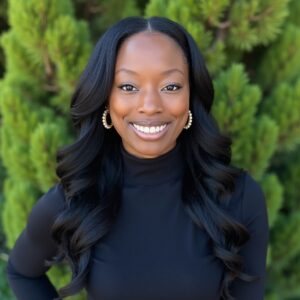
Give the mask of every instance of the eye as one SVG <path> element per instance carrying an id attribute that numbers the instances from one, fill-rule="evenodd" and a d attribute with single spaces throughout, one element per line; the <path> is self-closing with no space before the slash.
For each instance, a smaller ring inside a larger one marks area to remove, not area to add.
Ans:
<path id="1" fill-rule="evenodd" d="M 120 85 L 119 88 L 124 91 L 126 92 L 130 92 L 137 91 L 137 90 L 133 85 L 129 84 L 123 84 L 125 85 Z"/>
<path id="2" fill-rule="evenodd" d="M 180 89 L 182 87 L 176 84 L 171 84 L 169 85 L 168 85 L 161 90 L 168 91 L 176 91 Z"/>

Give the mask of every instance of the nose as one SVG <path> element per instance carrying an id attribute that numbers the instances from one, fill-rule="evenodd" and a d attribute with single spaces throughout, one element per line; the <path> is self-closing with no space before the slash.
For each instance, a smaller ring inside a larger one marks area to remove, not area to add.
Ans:
<path id="1" fill-rule="evenodd" d="M 160 93 L 153 88 L 145 90 L 141 95 L 139 101 L 139 105 L 138 110 L 141 114 L 142 113 L 149 115 L 155 114 L 161 112 L 163 108 L 162 105 L 162 101 Z"/>

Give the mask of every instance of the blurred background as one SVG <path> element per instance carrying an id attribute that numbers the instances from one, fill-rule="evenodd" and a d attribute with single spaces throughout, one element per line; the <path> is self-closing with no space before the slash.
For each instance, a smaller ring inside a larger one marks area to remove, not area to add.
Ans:
<path id="1" fill-rule="evenodd" d="M 232 163 L 248 170 L 261 185 L 266 196 L 271 234 L 268 256 L 268 278 L 265 300 L 300 300 L 300 53 L 300 0 L 126 0 L 0 0 L 0 299 L 5 300 L 15 299 L 9 290 L 5 276 L 5 267 L 9 251 L 25 225 L 33 204 L 58 180 L 55 174 L 55 156 L 57 148 L 72 142 L 75 138 L 68 113 L 71 94 L 96 42 L 104 31 L 112 24 L 123 17 L 136 15 L 149 16 L 164 16 L 179 22 L 192 34 L 204 56 L 215 85 L 215 100 L 212 112 L 222 130 L 233 138 Z M 47 272 L 50 279 L 57 288 L 66 284 L 70 279 L 69 269 L 54 267 Z M 85 299 L 84 292 L 67 299 Z"/>

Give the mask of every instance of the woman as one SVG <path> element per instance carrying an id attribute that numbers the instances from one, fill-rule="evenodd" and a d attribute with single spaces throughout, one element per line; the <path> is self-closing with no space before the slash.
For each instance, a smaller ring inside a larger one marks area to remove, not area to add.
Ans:
<path id="1" fill-rule="evenodd" d="M 258 183 L 245 171 L 231 165 L 230 139 L 220 133 L 210 113 L 213 100 L 213 86 L 202 57 L 192 37 L 181 25 L 164 18 L 155 17 L 149 18 L 131 17 L 122 20 L 110 28 L 99 41 L 81 77 L 71 103 L 71 114 L 79 139 L 73 144 L 59 151 L 57 173 L 61 181 L 43 195 L 32 209 L 27 226 L 20 236 L 11 252 L 7 272 L 10 284 L 18 299 L 52 299 L 59 296 L 45 274 L 51 265 L 65 260 L 71 267 L 73 276 L 70 284 L 60 290 L 60 297 L 71 295 L 85 287 L 89 299 L 174 300 L 263 299 L 266 272 L 265 267 L 268 238 L 268 226 L 264 195 Z"/>

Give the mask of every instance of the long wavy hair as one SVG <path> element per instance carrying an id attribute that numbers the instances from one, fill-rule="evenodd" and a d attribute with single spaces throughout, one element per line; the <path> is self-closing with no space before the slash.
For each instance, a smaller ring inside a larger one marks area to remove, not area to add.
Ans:
<path id="1" fill-rule="evenodd" d="M 65 194 L 66 206 L 56 219 L 52 229 L 52 235 L 58 246 L 58 255 L 49 260 L 47 264 L 51 265 L 64 261 L 70 265 L 72 273 L 71 282 L 58 291 L 61 298 L 77 293 L 83 288 L 87 280 L 93 245 L 108 233 L 118 213 L 122 184 L 122 168 L 120 152 L 121 139 L 114 129 L 107 130 L 102 126 L 101 117 L 107 103 L 113 85 L 116 59 L 119 47 L 126 38 L 136 33 L 149 30 L 163 33 L 174 39 L 180 46 L 187 59 L 189 67 L 190 97 L 190 108 L 194 116 L 191 128 L 181 133 L 178 138 L 183 146 L 185 167 L 182 197 L 185 209 L 195 224 L 206 231 L 212 242 L 212 252 L 224 265 L 224 272 L 220 291 L 221 299 L 226 300 L 234 299 L 230 292 L 230 286 L 235 277 L 249 282 L 256 278 L 242 272 L 243 260 L 238 253 L 243 244 L 250 238 L 246 228 L 226 213 L 225 204 L 235 189 L 236 178 L 241 174 L 242 170 L 230 165 L 231 159 L 231 139 L 220 132 L 217 124 L 210 113 L 214 96 L 213 84 L 200 51 L 191 35 L 179 24 L 166 18 L 158 17 L 145 18 L 139 17 L 129 17 L 120 21 L 107 30 L 97 43 L 71 99 L 70 111 L 73 124 L 78 136 L 75 142 L 58 150 L 56 171 Z"/>

